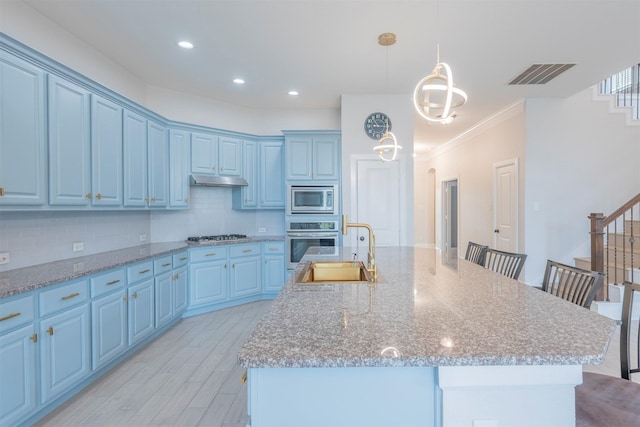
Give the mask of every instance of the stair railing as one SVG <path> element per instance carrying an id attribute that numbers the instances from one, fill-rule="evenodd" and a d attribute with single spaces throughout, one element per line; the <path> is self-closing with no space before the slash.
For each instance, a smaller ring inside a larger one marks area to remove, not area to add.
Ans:
<path id="1" fill-rule="evenodd" d="M 616 106 L 621 107 L 631 107 L 632 114 L 632 120 L 640 120 L 640 63 L 613 75 L 604 80 L 600 84 L 600 94 L 607 95 L 615 95 Z"/>
<path id="2" fill-rule="evenodd" d="M 633 252 L 635 248 L 640 248 L 640 242 L 635 240 L 640 237 L 640 193 L 606 217 L 603 213 L 592 213 L 589 217 L 590 221 L 591 249 L 591 270 L 604 273 L 605 277 L 604 285 L 596 296 L 596 300 L 608 301 L 608 284 L 621 284 L 625 281 L 640 283 L 640 253 Z"/>

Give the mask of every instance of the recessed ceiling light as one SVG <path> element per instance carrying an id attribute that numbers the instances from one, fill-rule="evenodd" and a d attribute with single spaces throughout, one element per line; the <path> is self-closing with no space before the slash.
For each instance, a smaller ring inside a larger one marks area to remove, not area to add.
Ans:
<path id="1" fill-rule="evenodd" d="M 233 82 L 236 84 L 240 85 L 245 83 L 245 80 L 241 78 L 235 78 L 234 77 Z"/>
<path id="2" fill-rule="evenodd" d="M 180 47 L 184 49 L 192 49 L 194 46 L 191 42 L 187 41 L 181 41 L 178 43 L 179 47 Z"/>
<path id="3" fill-rule="evenodd" d="M 299 95 L 299 92 L 295 90 L 291 90 L 287 93 L 290 94 L 288 95 L 295 96 Z"/>

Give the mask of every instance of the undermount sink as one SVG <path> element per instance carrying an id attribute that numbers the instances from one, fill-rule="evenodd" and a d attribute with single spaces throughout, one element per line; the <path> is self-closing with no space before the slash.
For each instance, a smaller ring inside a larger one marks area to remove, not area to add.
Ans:
<path id="1" fill-rule="evenodd" d="M 327 262 L 311 262 L 303 271 L 298 278 L 297 283 L 356 282 L 365 282 L 369 281 L 369 273 L 363 262 L 359 261 L 337 261 L 333 262 L 329 261 Z"/>

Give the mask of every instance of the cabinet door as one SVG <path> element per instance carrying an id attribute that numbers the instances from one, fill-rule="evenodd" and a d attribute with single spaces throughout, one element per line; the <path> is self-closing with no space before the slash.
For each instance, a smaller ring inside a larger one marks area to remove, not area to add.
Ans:
<path id="1" fill-rule="evenodd" d="M 321 180 L 337 180 L 339 177 L 339 143 L 337 137 L 332 136 L 330 137 L 315 137 L 313 141 L 313 178 Z"/>
<path id="2" fill-rule="evenodd" d="M 188 303 L 187 267 L 182 267 L 174 270 L 172 275 L 174 295 L 174 317 L 179 315 L 186 310 Z"/>
<path id="3" fill-rule="evenodd" d="M 286 178 L 289 180 L 312 180 L 312 142 L 311 138 L 287 138 L 285 151 L 286 157 Z"/>
<path id="4" fill-rule="evenodd" d="M 166 207 L 168 203 L 168 178 L 169 174 L 168 169 L 169 165 L 168 154 L 169 156 L 168 147 L 167 131 L 165 127 L 150 121 L 148 123 L 148 194 L 149 200 L 148 205 L 151 207 Z"/>
<path id="5" fill-rule="evenodd" d="M 92 95 L 91 124 L 92 180 L 93 206 L 115 206 L 122 205 L 123 200 L 122 189 L 122 108 L 111 102 L 97 96 Z"/>
<path id="6" fill-rule="evenodd" d="M 147 189 L 147 122 L 145 118 L 128 110 L 124 110 L 123 117 L 123 126 L 124 136 L 123 140 L 124 198 L 124 206 L 131 207 L 146 207 L 148 202 Z"/>
<path id="7" fill-rule="evenodd" d="M 230 298 L 246 296 L 257 294 L 261 291 L 261 256 L 251 256 L 229 260 L 231 263 L 230 275 Z"/>
<path id="8" fill-rule="evenodd" d="M 127 315 L 126 290 L 122 290 L 92 302 L 91 306 L 92 316 L 92 362 L 93 370 L 100 368 L 121 354 L 126 350 L 128 344 L 127 337 Z"/>
<path id="9" fill-rule="evenodd" d="M 43 71 L 24 61 L 13 56 L 5 51 L 0 51 L 0 205 L 45 205 L 46 165 L 45 87 Z"/>
<path id="10" fill-rule="evenodd" d="M 16 425 L 18 420 L 31 413 L 36 408 L 36 347 L 35 328 L 32 323 L 13 332 L 0 336 L 0 426 Z"/>
<path id="11" fill-rule="evenodd" d="M 89 305 L 82 305 L 46 319 L 40 322 L 40 353 L 41 403 L 45 404 L 80 382 L 90 374 L 90 354 L 91 350 Z"/>
<path id="12" fill-rule="evenodd" d="M 88 206 L 91 200 L 90 151 L 90 96 L 88 91 L 72 83 L 52 75 L 48 75 L 48 82 L 49 154 L 49 205 L 59 205 Z"/>
<path id="13" fill-rule="evenodd" d="M 227 287 L 227 263 L 226 260 L 223 261 L 204 262 L 190 265 L 190 292 L 189 297 L 191 306 L 203 305 L 226 300 L 228 298 Z"/>
<path id="14" fill-rule="evenodd" d="M 272 293 L 280 291 L 285 281 L 284 250 L 285 247 L 284 242 L 271 242 L 267 243 L 263 243 L 263 257 L 264 261 L 263 282 L 263 286 L 262 290 L 267 293 Z"/>
<path id="15" fill-rule="evenodd" d="M 172 292 L 172 276 L 170 272 L 156 277 L 155 280 L 155 324 L 156 328 L 160 327 L 169 321 L 173 318 L 173 308 L 174 304 Z"/>
<path id="16" fill-rule="evenodd" d="M 218 159 L 219 167 L 219 174 L 223 176 L 241 176 L 242 172 L 242 140 L 225 137 L 219 137 L 219 155 Z"/>
<path id="17" fill-rule="evenodd" d="M 172 208 L 189 208 L 189 136 L 188 132 L 171 129 L 170 133 L 169 148 L 170 152 L 169 157 L 169 206 Z"/>
<path id="18" fill-rule="evenodd" d="M 260 185 L 257 178 L 258 164 L 258 156 L 257 145 L 255 142 L 245 141 L 243 145 L 243 176 L 249 185 L 238 188 L 234 188 L 234 200 L 235 208 L 246 209 L 254 209 L 258 207 L 258 196 Z M 239 194 L 240 198 L 239 202 L 235 199 L 237 194 Z"/>
<path id="19" fill-rule="evenodd" d="M 196 173 L 209 174 L 209 175 L 218 173 L 218 137 L 212 134 L 198 133 L 191 133 L 191 172 Z"/>
<path id="20" fill-rule="evenodd" d="M 153 332 L 155 328 L 154 303 L 155 305 L 154 290 L 154 279 L 149 279 L 128 289 L 128 339 L 129 345 L 133 345 Z"/>
<path id="21" fill-rule="evenodd" d="M 260 145 L 260 206 L 267 208 L 285 208 L 285 187 L 283 157 L 283 146 L 282 142 L 268 142 Z"/>

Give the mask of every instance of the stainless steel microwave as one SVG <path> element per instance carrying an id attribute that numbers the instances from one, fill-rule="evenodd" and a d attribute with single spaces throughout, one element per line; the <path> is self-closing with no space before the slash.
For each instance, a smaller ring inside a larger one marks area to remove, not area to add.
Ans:
<path id="1" fill-rule="evenodd" d="M 337 186 L 333 185 L 313 186 L 303 186 L 289 185 L 287 197 L 288 206 L 288 214 L 336 214 L 335 198 L 337 194 Z"/>

